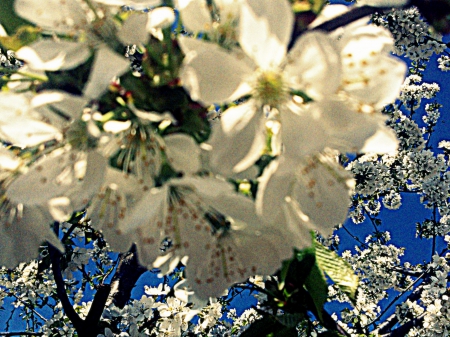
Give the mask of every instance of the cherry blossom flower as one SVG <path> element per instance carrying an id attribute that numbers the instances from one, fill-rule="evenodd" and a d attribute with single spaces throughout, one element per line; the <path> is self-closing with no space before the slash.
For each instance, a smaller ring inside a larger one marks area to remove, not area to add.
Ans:
<path id="1" fill-rule="evenodd" d="M 20 175 L 8 186 L 6 194 L 9 199 L 19 204 L 41 206 L 48 206 L 57 220 L 64 221 L 74 211 L 83 209 L 98 190 L 103 181 L 106 164 L 106 159 L 98 153 L 94 151 L 65 150 L 61 149 L 53 152 L 49 155 L 33 163 L 24 174 Z M 32 190 L 29 186 L 33 186 Z"/>
<path id="2" fill-rule="evenodd" d="M 293 227 L 302 232 L 302 240 L 298 242 L 297 247 L 310 246 L 310 240 L 309 232 L 316 229 L 323 235 L 330 235 L 337 224 L 345 221 L 350 201 L 349 196 L 353 186 L 352 176 L 337 164 L 333 156 L 329 154 L 320 154 L 306 158 L 299 164 L 283 156 L 271 163 L 259 180 L 259 188 L 256 201 L 257 212 L 261 215 L 261 219 L 270 223 L 277 222 L 282 222 L 289 228 Z"/>
<path id="3" fill-rule="evenodd" d="M 227 51 L 214 44 L 187 38 L 179 39 L 188 51 L 181 74 L 182 83 L 189 92 L 192 98 L 206 104 L 229 102 L 247 95 L 253 98 L 224 112 L 219 124 L 214 128 L 209 142 L 213 147 L 211 154 L 212 166 L 217 167 L 219 173 L 227 175 L 244 170 L 258 159 L 265 144 L 265 118 L 262 107 L 267 105 L 273 109 L 269 112 L 281 121 L 281 136 L 285 149 L 296 157 L 300 157 L 323 150 L 327 146 L 352 151 L 363 148 L 365 140 L 384 127 L 379 121 L 363 114 L 355 114 L 353 106 L 341 98 L 342 85 L 348 82 L 354 82 L 355 71 L 347 71 L 350 66 L 344 66 L 338 47 L 334 41 L 323 33 L 315 32 L 306 33 L 298 39 L 291 51 L 287 55 L 287 47 L 292 29 L 293 15 L 287 1 L 266 2 L 254 2 L 249 0 L 242 3 L 239 25 L 239 42 L 242 50 L 234 49 Z M 361 88 L 363 70 L 359 70 L 357 85 L 349 95 L 361 89 L 360 97 L 366 94 L 365 104 L 371 107 L 371 112 L 386 102 L 384 95 L 396 88 L 388 88 L 372 95 L 368 88 Z M 405 67 L 401 62 L 389 59 L 390 65 L 403 71 L 392 71 L 396 80 L 403 77 Z M 313 99 L 314 103 L 304 104 L 304 99 L 294 93 L 302 93 Z M 383 66 L 387 66 L 385 61 L 374 52 L 374 62 L 380 61 Z M 353 128 L 355 124 L 365 125 L 365 128 Z M 355 117 L 362 121 L 355 123 Z"/>
<path id="4" fill-rule="evenodd" d="M 34 146 L 50 140 L 57 140 L 62 138 L 61 130 L 44 122 L 44 117 L 34 110 L 32 102 L 33 95 L 29 94 L 19 94 L 3 92 L 0 95 L 0 107 L 1 111 L 0 118 L 0 138 L 19 147 L 25 147 Z"/>
<path id="5" fill-rule="evenodd" d="M 129 69 L 129 63 L 123 55 L 116 54 L 115 50 L 120 50 L 125 44 L 142 43 L 148 39 L 148 34 L 153 29 L 170 25 L 175 18 L 173 11 L 166 8 L 161 8 L 150 13 L 131 15 L 119 29 L 112 19 L 112 14 L 108 8 L 103 5 L 91 3 L 89 7 L 84 1 L 78 0 L 69 2 L 56 0 L 47 0 L 38 4 L 28 0 L 19 0 L 14 2 L 16 13 L 44 29 L 57 33 L 73 35 L 75 41 L 67 41 L 41 40 L 22 48 L 17 52 L 17 56 L 26 62 L 30 68 L 38 70 L 48 70 L 53 71 L 71 69 L 87 61 L 92 54 L 91 47 L 96 50 L 93 64 L 89 78 L 84 90 L 84 95 L 90 98 L 96 98 L 104 92 L 114 76 L 120 76 Z M 52 12 L 41 8 L 53 8 Z M 136 31 L 141 33 L 136 35 Z"/>
<path id="6" fill-rule="evenodd" d="M 203 32 L 207 34 L 209 39 L 217 42 L 226 47 L 233 47 L 237 42 L 237 31 L 240 12 L 241 0 L 219 0 L 214 2 L 214 7 L 208 7 L 207 3 L 201 0 L 176 0 L 175 7 L 179 10 L 183 25 L 188 31 L 197 32 Z"/>
<path id="7" fill-rule="evenodd" d="M 0 210 L 2 216 L 0 220 L 0 264 L 11 268 L 17 265 L 21 262 L 30 260 L 36 258 L 38 250 L 42 243 L 47 241 L 62 251 L 63 248 L 57 237 L 50 228 L 53 218 L 46 208 L 41 206 L 29 206 L 14 202 L 7 198 L 5 191 L 13 179 L 16 170 L 22 165 L 21 160 L 8 151 L 4 148 L 0 148 L 0 197 L 1 195 Z"/>

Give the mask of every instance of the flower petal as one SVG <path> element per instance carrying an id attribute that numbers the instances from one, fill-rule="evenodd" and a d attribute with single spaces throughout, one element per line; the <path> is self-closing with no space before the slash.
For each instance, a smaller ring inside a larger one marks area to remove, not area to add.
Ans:
<path id="1" fill-rule="evenodd" d="M 390 154 L 394 153 L 398 150 L 399 141 L 393 129 L 390 128 L 384 125 L 380 125 L 380 127 L 372 137 L 368 138 L 360 152 L 367 153 Z"/>
<path id="2" fill-rule="evenodd" d="M 106 166 L 106 159 L 99 154 L 92 151 L 88 153 L 81 152 L 75 151 L 56 151 L 52 154 L 38 161 L 32 165 L 28 172 L 20 176 L 8 186 L 6 194 L 9 199 L 17 203 L 22 203 L 26 205 L 44 205 L 53 198 L 64 196 L 69 197 L 76 211 L 85 206 L 93 194 L 97 191 L 103 180 L 104 170 Z M 33 189 L 29 188 L 33 185 Z"/>
<path id="3" fill-rule="evenodd" d="M 341 82 L 341 60 L 337 49 L 335 48 L 330 39 L 326 34 L 318 32 L 310 32 L 302 35 L 296 42 L 294 46 L 288 55 L 288 62 L 284 71 L 292 88 L 306 92 L 309 96 L 315 99 L 321 99 L 337 92 Z"/>
<path id="4" fill-rule="evenodd" d="M 265 145 L 265 128 L 263 112 L 258 110 L 252 100 L 250 101 L 226 110 L 220 119 L 220 123 L 213 126 L 211 137 L 208 142 L 213 148 L 210 154 L 210 165 L 213 170 L 223 175 L 228 176 L 246 169 L 256 162 L 256 160 L 260 157 Z"/>
<path id="5" fill-rule="evenodd" d="M 201 102 L 207 105 L 218 103 L 229 102 L 239 98 L 249 93 L 250 89 L 245 80 L 253 73 L 253 69 L 245 62 L 239 59 L 235 53 L 227 52 L 215 44 L 206 42 L 194 41 L 190 38 L 180 39 L 186 45 L 195 43 L 195 50 L 188 53 L 184 59 L 180 77 L 183 85 L 189 93 L 193 100 Z"/>
<path id="6" fill-rule="evenodd" d="M 294 187 L 291 196 L 298 204 L 301 210 L 310 220 L 321 234 L 326 235 L 330 235 L 335 225 L 343 222 L 346 218 L 350 201 L 350 187 L 353 181 L 350 173 L 339 166 L 333 157 L 320 155 L 315 158 L 310 159 L 297 170 L 297 176 L 298 182 Z"/>
<path id="7" fill-rule="evenodd" d="M 149 16 L 148 13 L 132 12 L 125 21 L 117 34 L 117 36 L 122 43 L 126 45 L 131 44 L 143 44 L 148 42 L 149 36 L 148 32 L 146 28 L 149 20 Z"/>
<path id="8" fill-rule="evenodd" d="M 121 75 L 130 69 L 129 61 L 124 57 L 114 52 L 110 49 L 104 46 L 96 50 L 94 61 L 88 81 L 84 89 L 84 95 L 92 99 L 98 98 L 107 88 L 113 78 L 113 77 Z"/>
<path id="9" fill-rule="evenodd" d="M 282 0 L 245 0 L 242 5 L 241 14 L 239 22 L 239 40 L 241 48 L 251 57 L 260 68 L 266 69 L 276 67 L 280 65 L 286 54 L 293 26 L 293 14 L 288 1 Z"/>
<path id="10" fill-rule="evenodd" d="M 31 0 L 16 0 L 14 3 L 14 8 L 16 13 L 27 20 L 34 23 L 40 27 L 62 33 L 67 33 L 74 32 L 85 27 L 89 24 L 86 14 L 79 1 L 42 0 L 38 2 Z"/>
<path id="11" fill-rule="evenodd" d="M 202 0 L 176 0 L 176 7 L 180 12 L 182 22 L 186 29 L 193 32 L 206 31 L 211 24 L 211 16 L 207 6 L 206 2 Z"/>
<path id="12" fill-rule="evenodd" d="M 283 145 L 284 156 L 291 159 L 302 160 L 305 155 L 322 151 L 330 143 L 326 126 L 324 120 L 326 114 L 316 102 L 304 106 L 289 102 L 285 107 L 281 109 L 280 117 L 281 121 L 281 137 Z"/>
<path id="13" fill-rule="evenodd" d="M 91 56 L 91 52 L 86 44 L 69 41 L 64 41 L 42 40 L 23 47 L 17 51 L 16 56 L 20 59 L 26 62 L 31 69 L 38 70 L 54 71 L 61 70 L 66 70 L 74 68 L 86 61 Z"/>
<path id="14" fill-rule="evenodd" d="M 16 146 L 23 147 L 28 147 L 37 145 L 47 141 L 63 138 L 60 131 L 56 128 L 48 124 L 28 118 L 13 118 L 4 124 L 0 124 L 0 137 Z"/>
<path id="15" fill-rule="evenodd" d="M 272 162 L 267 166 L 262 175 L 258 180 L 258 191 L 256 197 L 256 211 L 263 221 L 267 223 L 274 223 L 275 219 L 278 217 L 286 198 L 290 193 L 295 181 L 294 169 L 291 164 L 285 165 L 286 157 L 282 156 L 281 158 Z"/>
<path id="16" fill-rule="evenodd" d="M 192 137 L 182 134 L 172 134 L 164 137 L 164 141 L 166 145 L 166 152 L 168 160 L 170 164 L 175 170 L 180 171 L 185 173 L 189 173 L 193 174 L 200 170 L 201 166 L 200 157 L 200 149 L 198 145 Z"/>
<path id="17" fill-rule="evenodd" d="M 53 220 L 49 213 L 41 207 L 17 206 L 9 209 L 8 214 L 3 214 L 0 223 L 0 264 L 10 268 L 16 267 L 20 262 L 27 262 L 38 257 L 38 252 L 41 245 L 46 241 L 50 242 L 54 246 L 63 251 L 64 249 L 59 240 L 53 232 L 50 227 Z"/>

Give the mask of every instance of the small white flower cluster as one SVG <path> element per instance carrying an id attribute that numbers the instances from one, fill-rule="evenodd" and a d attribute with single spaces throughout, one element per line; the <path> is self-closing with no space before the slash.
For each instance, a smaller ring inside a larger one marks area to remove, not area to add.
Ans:
<path id="1" fill-rule="evenodd" d="M 434 254 L 433 260 L 428 266 L 431 271 L 428 279 L 423 287 L 424 289 L 420 297 L 420 308 L 417 303 L 412 303 L 409 312 L 409 319 L 414 318 L 423 317 L 423 327 L 415 327 L 409 332 L 408 336 L 414 336 L 435 337 L 448 335 L 450 323 L 450 307 L 449 294 L 447 288 L 448 281 L 447 279 L 450 271 L 450 267 L 448 263 L 448 259 Z"/>
<path id="2" fill-rule="evenodd" d="M 428 83 L 422 82 L 421 76 L 417 75 L 409 75 L 405 80 L 401 88 L 401 93 L 399 98 L 409 107 L 415 108 L 419 107 L 423 98 L 429 99 L 434 98 L 440 90 L 440 86 L 436 83 Z"/>
<path id="3" fill-rule="evenodd" d="M 385 296 L 384 291 L 385 290 L 392 287 L 397 284 L 399 275 L 394 272 L 395 268 L 400 265 L 400 261 L 399 257 L 403 255 L 404 249 L 396 247 L 392 244 L 388 245 L 379 241 L 374 241 L 372 236 L 368 236 L 365 242 L 369 242 L 366 249 L 361 250 L 359 247 L 355 247 L 356 253 L 348 260 L 356 269 L 360 275 L 363 283 L 370 284 L 371 293 L 375 295 L 380 296 L 379 300 Z M 382 241 L 388 241 L 387 239 Z"/>
<path id="4" fill-rule="evenodd" d="M 422 119 L 427 125 L 429 127 L 435 126 L 440 116 L 439 108 L 443 107 L 440 104 L 436 103 L 431 103 L 433 104 L 426 104 L 425 107 L 426 115 L 423 116 Z"/>
<path id="5" fill-rule="evenodd" d="M 450 70 L 450 57 L 447 55 L 443 55 L 439 57 L 437 61 L 438 63 L 438 68 L 445 72 Z"/>
<path id="6" fill-rule="evenodd" d="M 440 54 L 445 50 L 446 46 L 439 34 L 432 33 L 427 23 L 423 21 L 417 8 L 413 7 L 406 9 L 396 9 L 383 16 L 374 16 L 374 22 L 388 28 L 392 33 L 395 40 L 395 53 L 399 55 L 404 55 L 414 61 L 426 61 L 434 54 Z"/>
<path id="7" fill-rule="evenodd" d="M 15 58 L 14 52 L 10 50 L 6 51 L 6 54 L 0 47 L 0 67 L 8 69 L 8 70 L 12 70 L 20 68 L 23 64 L 24 63 L 20 61 Z M 5 74 L 5 72 L 0 70 L 0 75 L 1 75 Z"/>

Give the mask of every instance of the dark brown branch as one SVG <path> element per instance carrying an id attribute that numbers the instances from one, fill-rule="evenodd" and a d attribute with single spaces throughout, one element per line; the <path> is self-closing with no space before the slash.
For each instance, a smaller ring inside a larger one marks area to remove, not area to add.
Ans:
<path id="1" fill-rule="evenodd" d="M 97 325 L 100 319 L 105 307 L 109 294 L 110 294 L 111 286 L 106 284 L 102 284 L 98 286 L 98 287 L 88 314 L 84 321 L 86 325 L 92 327 Z"/>
<path id="2" fill-rule="evenodd" d="M 130 298 L 131 296 L 131 292 L 140 276 L 148 270 L 139 264 L 135 244 L 133 244 L 129 251 L 120 255 L 120 261 L 116 271 L 111 282 L 111 293 L 107 302 L 107 304 L 112 303 L 119 308 L 123 308 Z"/>
<path id="3" fill-rule="evenodd" d="M 110 285 L 100 285 L 94 297 L 93 302 L 86 319 L 85 320 L 81 319 L 74 309 L 72 304 L 68 298 L 60 266 L 60 262 L 61 252 L 49 243 L 49 249 L 54 277 L 57 288 L 57 295 L 61 302 L 65 313 L 72 323 L 79 337 L 95 337 L 99 333 L 97 330 L 98 323 L 100 319 L 110 292 Z"/>
<path id="4" fill-rule="evenodd" d="M 82 327 L 83 321 L 75 311 L 67 295 L 64 282 L 61 271 L 60 264 L 60 260 L 61 254 L 58 249 L 53 246 L 49 243 L 49 253 L 51 258 L 52 266 L 52 270 L 57 288 L 57 295 L 60 300 L 63 307 L 65 313 L 72 323 L 74 327 L 77 331 Z"/>

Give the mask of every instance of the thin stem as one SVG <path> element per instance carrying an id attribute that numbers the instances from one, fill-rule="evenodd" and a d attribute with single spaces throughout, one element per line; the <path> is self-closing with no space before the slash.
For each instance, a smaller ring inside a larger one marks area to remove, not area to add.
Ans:
<path id="1" fill-rule="evenodd" d="M 367 247 L 366 243 L 362 242 L 358 237 L 354 235 L 343 225 L 342 224 L 342 228 L 355 240 L 360 244 L 361 244 L 362 247 L 365 248 Z"/>
<path id="2" fill-rule="evenodd" d="M 432 248 L 431 255 L 430 259 L 432 260 L 436 250 L 436 206 L 434 206 L 433 211 L 432 217 L 433 227 L 433 231 Z"/>
<path id="3" fill-rule="evenodd" d="M 386 313 L 391 306 L 396 303 L 399 298 L 401 297 L 415 285 L 426 275 L 431 271 L 431 267 L 429 267 L 426 271 L 421 274 L 418 278 L 407 287 L 390 302 L 379 315 L 379 316 L 365 326 L 364 328 L 366 328 L 380 320 L 382 316 Z"/>
<path id="4" fill-rule="evenodd" d="M 30 78 L 28 79 L 36 80 L 44 82 L 46 82 L 48 81 L 48 77 L 44 75 L 40 75 L 34 74 L 28 72 L 22 71 L 18 71 L 14 73 Z"/>

